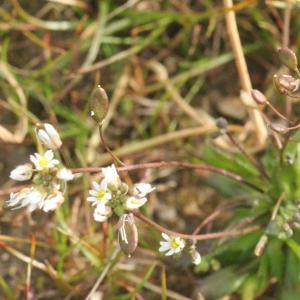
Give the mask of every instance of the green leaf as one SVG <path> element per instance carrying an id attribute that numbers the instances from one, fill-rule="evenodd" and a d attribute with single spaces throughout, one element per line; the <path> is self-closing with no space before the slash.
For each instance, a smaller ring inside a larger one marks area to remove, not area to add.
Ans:
<path id="1" fill-rule="evenodd" d="M 279 282 L 283 281 L 284 270 L 285 264 L 285 257 L 283 247 L 283 243 L 282 241 L 275 238 L 269 237 L 269 241 L 266 249 L 266 253 L 268 257 L 270 269 L 271 273 L 277 278 Z"/>

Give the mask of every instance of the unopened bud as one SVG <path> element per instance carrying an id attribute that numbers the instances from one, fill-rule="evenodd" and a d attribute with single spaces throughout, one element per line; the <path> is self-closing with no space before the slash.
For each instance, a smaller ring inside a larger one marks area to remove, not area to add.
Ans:
<path id="1" fill-rule="evenodd" d="M 258 257 L 262 255 L 263 253 L 265 248 L 268 241 L 268 236 L 264 234 L 265 235 L 262 235 L 257 244 L 254 251 L 255 256 L 259 256 Z"/>
<path id="2" fill-rule="evenodd" d="M 294 71 L 296 71 L 298 63 L 297 58 L 294 52 L 290 49 L 286 47 L 284 47 L 278 49 L 278 55 L 280 60 L 285 66 Z"/>
<path id="3" fill-rule="evenodd" d="M 58 133 L 54 127 L 50 124 L 47 123 L 43 124 L 37 124 L 36 127 L 36 133 L 38 138 L 47 148 L 52 149 L 57 149 L 61 147 L 62 143 L 62 142 Z"/>
<path id="4" fill-rule="evenodd" d="M 265 105 L 267 102 L 267 100 L 264 94 L 258 90 L 257 89 L 253 89 L 251 92 L 252 97 L 257 104 L 261 105 Z"/>
<path id="5" fill-rule="evenodd" d="M 137 228 L 134 221 L 134 216 L 131 214 L 125 214 L 120 217 L 118 224 L 118 240 L 121 250 L 129 257 L 133 254 L 137 246 L 138 242 L 138 233 Z"/>
<path id="6" fill-rule="evenodd" d="M 192 245 L 190 249 L 190 253 L 192 260 L 193 264 L 198 265 L 201 263 L 201 256 L 200 254 L 196 249 L 195 245 Z"/>

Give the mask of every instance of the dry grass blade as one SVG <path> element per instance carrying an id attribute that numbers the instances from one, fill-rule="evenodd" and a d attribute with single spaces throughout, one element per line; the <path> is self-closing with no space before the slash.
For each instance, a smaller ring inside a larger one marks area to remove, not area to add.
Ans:
<path id="1" fill-rule="evenodd" d="M 0 62 L 0 73 L 7 81 L 15 91 L 19 99 L 22 110 L 19 114 L 19 121 L 16 126 L 15 132 L 13 133 L 8 130 L 4 126 L 0 125 L 0 139 L 5 142 L 10 143 L 22 143 L 26 135 L 28 128 L 28 120 L 26 115 L 27 105 L 27 100 L 25 94 L 23 90 L 8 67 L 8 65 L 3 62 Z"/>
<path id="2" fill-rule="evenodd" d="M 168 289 L 167 288 L 166 293 L 168 299 L 181 300 L 191 300 L 191 298 L 186 297 L 180 294 L 175 292 Z M 156 286 L 156 285 L 149 282 L 145 282 L 147 283 L 144 283 L 144 287 L 149 290 L 159 295 L 161 295 L 161 287 Z M 139 277 L 135 275 L 131 274 L 127 274 L 126 277 L 129 280 L 137 284 L 140 284 L 142 281 L 143 280 Z"/>
<path id="3" fill-rule="evenodd" d="M 227 29 L 230 41 L 234 54 L 241 85 L 242 91 L 241 98 L 246 107 L 258 107 L 254 101 L 251 96 L 252 85 L 251 82 L 246 62 L 242 47 L 238 29 L 236 21 L 235 13 L 233 10 L 228 12 L 225 14 Z M 268 135 L 267 130 L 262 117 L 261 113 L 257 110 L 250 109 L 249 114 L 254 126 L 257 135 L 257 139 L 260 145 L 264 146 Z M 224 4 L 225 8 L 229 8 L 233 7 L 232 0 L 224 0 Z"/>

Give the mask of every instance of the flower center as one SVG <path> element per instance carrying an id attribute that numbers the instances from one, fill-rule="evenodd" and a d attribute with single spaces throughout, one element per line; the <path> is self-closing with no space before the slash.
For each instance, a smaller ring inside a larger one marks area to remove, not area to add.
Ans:
<path id="1" fill-rule="evenodd" d="M 140 204 L 140 200 L 136 198 L 134 198 L 133 200 L 132 198 L 132 203 L 135 204 Z"/>
<path id="2" fill-rule="evenodd" d="M 97 196 L 96 195 L 97 199 L 101 200 L 105 195 L 106 191 L 105 193 L 105 190 L 99 190 Z"/>
<path id="3" fill-rule="evenodd" d="M 173 249 L 177 249 L 180 245 L 176 240 L 174 237 L 172 240 L 171 238 L 170 244 Z"/>
<path id="4" fill-rule="evenodd" d="M 39 164 L 42 168 L 46 168 L 47 167 L 49 162 L 47 158 L 43 157 L 41 157 L 38 162 L 39 162 Z"/>

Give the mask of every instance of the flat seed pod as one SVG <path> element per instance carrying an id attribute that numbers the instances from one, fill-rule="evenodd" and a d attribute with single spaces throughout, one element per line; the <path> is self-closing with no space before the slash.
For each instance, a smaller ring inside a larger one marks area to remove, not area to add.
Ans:
<path id="1" fill-rule="evenodd" d="M 136 249 L 138 242 L 138 233 L 137 228 L 135 224 L 133 215 L 131 214 L 126 214 L 122 216 L 121 215 L 118 225 L 118 241 L 121 249 L 124 253 L 130 257 L 134 252 Z"/>
<path id="2" fill-rule="evenodd" d="M 296 72 L 298 63 L 297 58 L 294 52 L 290 49 L 286 47 L 282 48 L 279 48 L 278 50 L 278 54 L 279 58 L 284 65 L 290 69 Z"/>
<path id="3" fill-rule="evenodd" d="M 109 100 L 107 95 L 104 89 L 99 85 L 98 86 L 93 92 L 91 96 L 89 105 L 90 105 L 91 116 L 100 124 L 102 124 L 107 114 L 109 107 Z"/>

